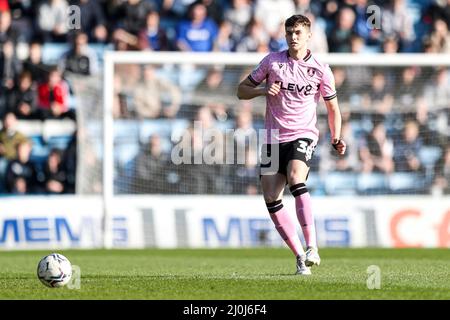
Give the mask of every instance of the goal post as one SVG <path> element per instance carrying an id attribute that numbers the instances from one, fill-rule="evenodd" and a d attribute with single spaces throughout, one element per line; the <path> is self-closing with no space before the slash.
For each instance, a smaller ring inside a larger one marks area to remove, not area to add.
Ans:
<path id="1" fill-rule="evenodd" d="M 218 66 L 222 68 L 230 66 L 241 72 L 246 67 L 249 71 L 256 66 L 267 53 L 212 53 L 158 52 L 128 52 L 108 51 L 104 53 L 103 70 L 103 78 L 102 93 L 103 99 L 102 128 L 101 132 L 103 144 L 101 147 L 102 153 L 101 165 L 102 169 L 102 195 L 104 210 L 104 244 L 107 249 L 113 246 L 112 242 L 110 208 L 115 195 L 115 177 L 117 173 L 114 156 L 115 148 L 114 124 L 118 119 L 113 116 L 115 73 L 116 66 L 123 65 L 187 66 L 191 65 L 209 67 Z M 361 75 L 357 74 L 356 68 L 361 66 L 369 68 L 384 68 L 388 70 L 392 68 L 423 67 L 430 67 L 434 69 L 442 67 L 449 72 L 450 64 L 450 56 L 437 54 L 362 54 L 358 55 L 348 54 L 318 54 L 317 58 L 321 61 L 330 65 L 332 69 L 338 67 L 355 68 L 354 77 L 357 81 Z M 229 100 L 234 99 L 238 102 L 234 92 L 230 92 Z M 424 84 L 429 78 L 420 79 Z M 234 83 L 235 88 L 239 83 Z"/>

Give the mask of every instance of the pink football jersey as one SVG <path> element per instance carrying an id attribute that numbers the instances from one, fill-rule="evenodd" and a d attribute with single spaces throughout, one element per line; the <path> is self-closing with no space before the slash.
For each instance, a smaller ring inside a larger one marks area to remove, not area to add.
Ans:
<path id="1" fill-rule="evenodd" d="M 306 56 L 301 60 L 296 60 L 290 57 L 288 51 L 284 51 L 268 54 L 252 72 L 247 78 L 257 86 L 265 80 L 268 87 L 277 81 L 281 86 L 281 91 L 275 96 L 266 95 L 266 106 L 265 127 L 268 132 L 266 138 L 268 143 L 286 142 L 295 140 L 299 138 L 310 138 L 317 144 L 319 132 L 316 126 L 317 119 L 316 110 L 320 95 L 326 100 L 330 100 L 336 97 L 334 77 L 329 66 L 316 60 L 308 49 Z"/>

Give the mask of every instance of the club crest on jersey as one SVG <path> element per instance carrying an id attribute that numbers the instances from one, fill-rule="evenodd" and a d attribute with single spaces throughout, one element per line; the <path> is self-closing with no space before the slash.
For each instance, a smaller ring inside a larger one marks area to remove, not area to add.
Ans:
<path id="1" fill-rule="evenodd" d="M 315 72 L 315 69 L 313 68 L 309 68 L 307 69 L 307 73 L 310 77 L 314 76 Z"/>

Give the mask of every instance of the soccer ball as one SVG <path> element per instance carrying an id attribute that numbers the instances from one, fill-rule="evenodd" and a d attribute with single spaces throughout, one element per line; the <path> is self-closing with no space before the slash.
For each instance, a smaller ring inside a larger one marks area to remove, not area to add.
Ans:
<path id="1" fill-rule="evenodd" d="M 40 281 L 45 285 L 49 287 L 61 287 L 65 285 L 70 281 L 72 274 L 72 268 L 71 264 L 68 259 L 64 256 L 57 253 L 53 253 L 42 258 L 39 262 L 37 269 L 37 275 Z"/>

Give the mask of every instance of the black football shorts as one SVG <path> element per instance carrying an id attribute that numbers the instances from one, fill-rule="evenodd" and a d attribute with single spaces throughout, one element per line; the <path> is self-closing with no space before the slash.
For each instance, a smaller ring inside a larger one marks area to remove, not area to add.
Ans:
<path id="1" fill-rule="evenodd" d="M 296 159 L 302 161 L 309 167 L 315 148 L 313 140 L 306 138 L 300 138 L 293 141 L 285 142 L 277 144 L 263 144 L 261 152 L 260 173 L 262 175 L 270 175 L 280 173 L 287 176 L 287 167 L 290 160 Z"/>

